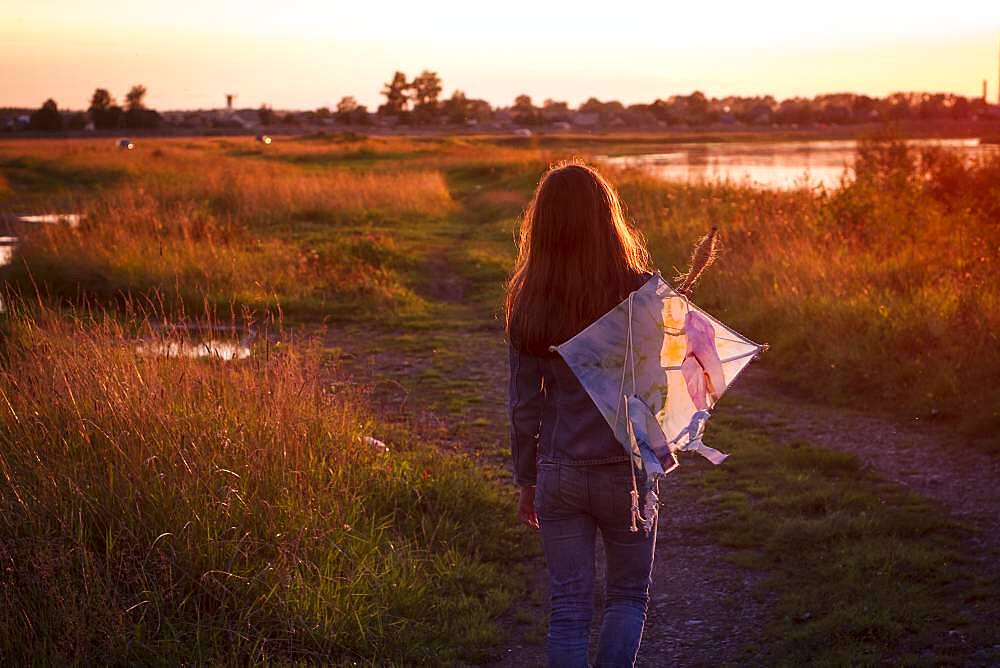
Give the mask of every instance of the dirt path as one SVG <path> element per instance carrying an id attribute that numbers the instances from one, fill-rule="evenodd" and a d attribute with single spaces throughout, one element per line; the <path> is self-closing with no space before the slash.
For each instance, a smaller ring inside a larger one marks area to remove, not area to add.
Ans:
<path id="1" fill-rule="evenodd" d="M 739 379 L 725 399 L 723 408 L 744 416 L 776 438 L 809 440 L 815 444 L 852 453 L 890 480 L 941 503 L 956 518 L 982 533 L 982 544 L 1000 548 L 1000 457 L 971 448 L 956 431 L 917 420 L 905 421 L 857 410 L 829 406 L 803 400 L 779 389 L 778 384 L 763 365 L 753 366 Z"/>
<path id="2" fill-rule="evenodd" d="M 714 542 L 703 529 L 708 509 L 694 501 L 698 475 L 708 466 L 692 461 L 662 487 L 662 506 L 649 616 L 639 658 L 642 665 L 718 666 L 735 664 L 754 657 L 744 652 L 760 634 L 767 603 L 757 593 L 761 573 L 742 570 L 724 559 L 728 551 Z M 505 413 L 506 347 L 499 329 L 463 334 L 461 340 L 424 338 L 420 344 L 400 347 L 401 332 L 350 327 L 329 329 L 325 344 L 342 352 L 342 362 L 360 382 L 373 384 L 376 401 L 384 411 L 419 427 L 423 435 L 447 447 L 462 448 L 485 460 L 507 468 Z M 501 620 L 509 640 L 490 664 L 501 666 L 544 666 L 544 621 L 548 595 L 543 559 L 538 554 L 513 556 L 511 561 L 525 568 L 529 595 Z M 599 564 L 594 639 L 602 608 L 603 566 Z M 442 367 L 461 384 L 439 383 L 436 370 Z M 454 401 L 469 394 L 478 399 L 470 404 Z M 453 355 L 456 348 L 469 354 Z"/>
<path id="3" fill-rule="evenodd" d="M 330 328 L 325 335 L 326 345 L 341 352 L 341 361 L 358 381 L 373 386 L 376 405 L 394 420 L 404 420 L 424 438 L 447 448 L 461 449 L 509 471 L 505 414 L 506 346 L 488 299 L 468 298 L 474 286 L 454 273 L 456 245 L 446 234 L 469 234 L 446 229 L 429 247 L 426 283 L 419 290 L 442 308 L 441 323 L 418 331 L 357 325 Z M 978 576 L 1000 583 L 1000 496 L 996 492 L 1000 458 L 972 450 L 947 429 L 805 402 L 782 390 L 762 365 L 754 365 L 718 407 L 777 440 L 807 440 L 819 446 L 851 452 L 888 479 L 940 503 L 951 515 L 969 527 L 968 551 Z M 758 646 L 772 601 L 759 585 L 767 573 L 744 570 L 726 559 L 729 551 L 704 530 L 709 509 L 696 501 L 699 477 L 710 465 L 691 459 L 665 483 L 648 621 L 639 657 L 639 665 L 713 666 L 762 663 L 762 648 Z M 545 664 L 546 577 L 540 551 L 526 555 L 511 555 L 511 565 L 524 569 L 528 594 L 499 621 L 508 638 L 489 663 L 498 666 L 536 666 Z M 978 640 L 962 655 L 975 658 L 973 665 L 988 665 L 1000 655 L 1000 648 Z M 595 633 L 602 601 L 600 593 L 595 599 Z M 603 572 L 599 572 L 598 593 L 603 589 Z M 1000 608 L 989 613 L 1000 622 Z"/>
<path id="4" fill-rule="evenodd" d="M 1000 496 L 995 492 L 1000 466 L 999 458 L 969 449 L 954 433 L 934 425 L 905 423 L 856 411 L 805 402 L 780 390 L 764 368 L 751 368 L 719 406 L 776 439 L 801 440 L 852 453 L 888 479 L 937 501 L 969 529 L 969 551 L 975 562 L 972 567 L 984 578 L 997 578 L 1000 553 Z M 755 641 L 761 637 L 770 602 L 757 585 L 766 574 L 741 569 L 725 559 L 728 551 L 703 530 L 708 509 L 694 501 L 698 478 L 708 465 L 689 459 L 684 468 L 666 482 L 647 627 L 639 657 L 639 665 L 718 666 L 755 661 Z M 400 348 L 400 340 L 411 341 L 404 332 L 358 328 L 331 329 L 326 343 L 345 352 L 344 363 L 364 382 L 374 383 L 377 402 L 388 412 L 423 427 L 424 434 L 445 446 L 470 451 L 480 458 L 506 467 L 505 394 L 506 364 L 505 345 L 499 328 L 419 338 L 419 343 Z M 501 620 L 509 639 L 490 664 L 501 666 L 544 665 L 544 620 L 547 596 L 544 563 L 538 553 L 511 557 L 527 571 L 529 595 Z M 999 649 L 986 644 L 976 665 L 988 665 Z M 595 637 L 601 602 L 600 593 L 595 600 Z M 599 572 L 598 592 L 602 589 L 603 573 Z"/>
<path id="5" fill-rule="evenodd" d="M 936 502 L 967 531 L 965 545 L 971 564 L 957 565 L 993 593 L 985 611 L 987 627 L 1000 629 L 1000 598 L 996 595 L 1000 586 L 1000 456 L 977 450 L 964 441 L 960 434 L 943 426 L 915 419 L 909 421 L 859 410 L 825 405 L 802 399 L 783 389 L 763 364 L 750 368 L 733 387 L 720 408 L 741 416 L 777 441 L 807 440 L 817 445 L 851 453 L 886 479 Z M 967 638 L 959 631 L 952 631 L 965 646 L 973 665 L 998 665 L 1000 661 L 1000 633 L 999 629 L 992 638 Z"/>

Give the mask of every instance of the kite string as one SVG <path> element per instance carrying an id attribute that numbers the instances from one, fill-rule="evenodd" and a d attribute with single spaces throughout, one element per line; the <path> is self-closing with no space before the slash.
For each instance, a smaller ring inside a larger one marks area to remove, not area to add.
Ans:
<path id="1" fill-rule="evenodd" d="M 632 392 L 634 395 L 637 391 L 635 375 L 635 365 L 633 341 L 633 297 L 634 293 L 630 293 L 628 300 L 628 352 L 630 360 L 632 383 Z"/>
<path id="2" fill-rule="evenodd" d="M 632 381 L 632 393 L 635 394 L 636 390 L 633 343 L 632 338 L 632 304 L 633 294 L 630 293 L 628 299 L 628 311 L 627 334 L 625 357 L 623 360 L 622 371 L 618 395 L 622 397 L 622 402 L 627 401 L 624 392 L 625 379 L 629 363 L 626 358 L 631 361 Z M 615 429 L 617 426 L 621 409 L 621 402 L 616 409 L 615 424 Z"/>
<path id="3" fill-rule="evenodd" d="M 630 469 L 632 481 L 631 500 L 631 520 L 630 531 L 638 532 L 638 523 L 641 523 L 647 535 L 655 521 L 658 499 L 653 489 L 646 490 L 646 499 L 645 517 L 640 509 L 639 493 L 634 462 L 630 461 Z M 633 337 L 633 299 L 634 293 L 630 293 L 628 301 L 627 347 L 628 365 L 631 371 L 632 385 L 632 394 L 635 395 L 637 391 Z M 630 441 L 634 440 L 631 419 L 628 415 L 628 409 L 627 400 L 623 393 L 626 372 L 625 363 L 623 363 L 622 376 L 619 393 L 626 404 L 627 427 L 630 437 Z"/>

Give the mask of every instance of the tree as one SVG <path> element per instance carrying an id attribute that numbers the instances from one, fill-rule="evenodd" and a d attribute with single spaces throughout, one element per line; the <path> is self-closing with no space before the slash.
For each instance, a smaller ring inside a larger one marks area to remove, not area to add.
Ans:
<path id="1" fill-rule="evenodd" d="M 140 84 L 132 86 L 126 96 L 126 109 L 130 112 L 134 110 L 141 110 L 145 109 L 144 102 L 144 98 L 147 92 L 146 87 Z"/>
<path id="2" fill-rule="evenodd" d="M 145 86 L 138 84 L 131 87 L 126 96 L 126 110 L 124 114 L 124 126 L 128 128 L 156 128 L 162 120 L 158 113 L 145 107 L 144 100 L 147 90 Z"/>
<path id="3" fill-rule="evenodd" d="M 455 123 L 463 123 L 470 119 L 470 104 L 464 92 L 456 89 L 453 93 L 451 97 L 442 104 L 442 110 L 450 122 Z"/>
<path id="4" fill-rule="evenodd" d="M 369 123 L 367 107 L 359 105 L 355 98 L 351 96 L 345 96 L 337 103 L 335 118 L 337 122 L 347 125 L 365 125 Z"/>
<path id="5" fill-rule="evenodd" d="M 87 116 L 82 112 L 73 112 L 66 121 L 66 128 L 72 130 L 85 130 L 87 123 Z"/>
<path id="6" fill-rule="evenodd" d="M 115 105 L 114 99 L 107 89 L 97 88 L 94 92 L 91 100 L 89 110 L 91 113 L 98 112 L 105 112 Z"/>
<path id="7" fill-rule="evenodd" d="M 403 72 L 396 71 L 391 81 L 385 84 L 381 93 L 386 97 L 386 102 L 378 108 L 378 113 L 383 114 L 398 115 L 406 110 L 409 99 L 407 93 L 410 87 Z"/>
<path id="8" fill-rule="evenodd" d="M 515 98 L 513 107 L 516 111 L 525 112 L 531 112 L 535 110 L 530 96 L 526 94 L 521 94 Z"/>
<path id="9" fill-rule="evenodd" d="M 542 118 L 532 103 L 531 97 L 525 94 L 516 96 L 513 108 L 515 112 L 513 121 L 521 125 L 536 125 L 542 123 Z"/>
<path id="10" fill-rule="evenodd" d="M 58 109 L 57 103 L 51 98 L 44 102 L 40 108 L 31 114 L 29 127 L 33 130 L 44 131 L 58 131 L 64 128 L 63 118 Z"/>
<path id="11" fill-rule="evenodd" d="M 121 127 L 124 121 L 123 116 L 123 110 L 118 105 L 107 89 L 99 88 L 94 91 L 88 111 L 91 120 L 95 128 L 102 129 L 112 129 Z"/>
<path id="12" fill-rule="evenodd" d="M 353 96 L 343 96 L 337 105 L 336 109 L 338 116 L 345 114 L 351 114 L 359 106 L 356 100 Z"/>
<path id="13" fill-rule="evenodd" d="M 418 120 L 431 120 L 435 115 L 438 108 L 438 97 L 442 90 L 441 78 L 435 72 L 426 70 L 413 80 L 410 86 L 414 103 L 414 110 Z"/>
<path id="14" fill-rule="evenodd" d="M 265 125 L 265 126 L 274 124 L 276 120 L 276 114 L 270 106 L 266 104 L 262 104 L 258 111 L 258 119 L 261 125 Z"/>

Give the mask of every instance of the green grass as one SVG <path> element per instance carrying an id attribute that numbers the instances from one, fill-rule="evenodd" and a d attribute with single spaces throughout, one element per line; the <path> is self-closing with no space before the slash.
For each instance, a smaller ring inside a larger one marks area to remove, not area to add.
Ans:
<path id="1" fill-rule="evenodd" d="M 46 159 L 29 156 L 0 159 L 0 174 L 14 190 L 26 190 L 51 194 L 56 191 L 69 189 L 78 190 L 85 190 L 109 186 L 119 182 L 125 178 L 125 172 L 119 169 L 84 166 L 77 166 Z"/>
<path id="2" fill-rule="evenodd" d="M 765 638 L 758 640 L 769 665 L 878 665 L 888 663 L 938 665 L 967 650 L 950 639 L 947 631 L 957 629 L 971 637 L 971 647 L 981 647 L 989 642 L 990 628 L 980 615 L 985 608 L 976 600 L 972 566 L 964 553 L 964 531 L 929 501 L 884 481 L 848 454 L 816 447 L 804 442 L 779 443 L 770 439 L 752 423 L 726 418 L 724 410 L 711 429 L 711 444 L 733 454 L 723 466 L 706 469 L 698 476 L 699 484 L 685 502 L 708 504 L 719 513 L 708 528 L 731 552 L 729 558 L 738 566 L 764 572 L 761 595 L 775 600 Z"/>

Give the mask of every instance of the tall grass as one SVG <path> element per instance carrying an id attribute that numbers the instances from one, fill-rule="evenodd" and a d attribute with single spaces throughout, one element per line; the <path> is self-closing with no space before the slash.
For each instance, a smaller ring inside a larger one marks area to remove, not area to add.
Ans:
<path id="1" fill-rule="evenodd" d="M 326 383 L 317 348 L 308 342 L 260 343 L 249 359 L 230 362 L 139 354 L 136 332 L 184 346 L 184 330 L 84 317 L 69 317 L 16 306 L 4 330 L 0 398 L 0 653 L 6 661 L 51 663 L 242 662 L 265 659 L 323 661 L 369 660 L 411 662 L 470 657 L 497 637 L 489 621 L 506 603 L 503 574 L 489 562 L 513 548 L 507 504 L 469 461 L 432 450 L 374 421 L 358 388 Z M 389 454 L 372 447 L 364 439 L 373 432 L 389 440 Z"/>
<path id="2" fill-rule="evenodd" d="M 262 307 L 282 304 L 287 310 L 332 313 L 356 311 L 361 303 L 382 314 L 421 310 L 427 306 L 399 277 L 406 264 L 391 238 L 365 229 L 386 220 L 422 221 L 447 215 L 453 205 L 442 175 L 436 171 L 360 172 L 345 169 L 305 170 L 288 164 L 201 155 L 199 150 L 167 144 L 142 157 L 100 147 L 65 149 L 44 145 L 12 148 L 30 152 L 31 160 L 17 159 L 44 172 L 51 163 L 62 170 L 141 164 L 124 171 L 130 175 L 122 184 L 75 193 L 67 176 L 60 191 L 46 194 L 47 206 L 83 212 L 86 218 L 79 229 L 48 227 L 25 236 L 11 273 L 13 283 L 63 299 L 77 299 L 84 295 L 106 300 L 129 294 L 158 292 L 192 305 L 207 295 L 216 304 L 237 303 Z M 13 211 L 35 205 L 36 191 L 29 186 L 0 206 Z M 304 230 L 318 227 L 321 231 L 303 239 Z"/>
<path id="3" fill-rule="evenodd" d="M 988 438 L 1000 428 L 1000 392 L 992 380 L 1000 375 L 1000 209 L 1000 154 L 970 163 L 941 150 L 918 151 L 898 141 L 872 140 L 859 146 L 855 177 L 830 192 L 767 192 L 729 184 L 696 186 L 666 184 L 634 171 L 618 175 L 630 211 L 648 235 L 661 268 L 684 267 L 684 255 L 692 242 L 712 226 L 719 225 L 725 254 L 697 291 L 696 298 L 772 347 L 767 362 L 781 371 L 780 377 L 825 399 L 849 402 L 866 401 L 924 416 L 947 415 L 960 418 L 970 433 Z"/>

